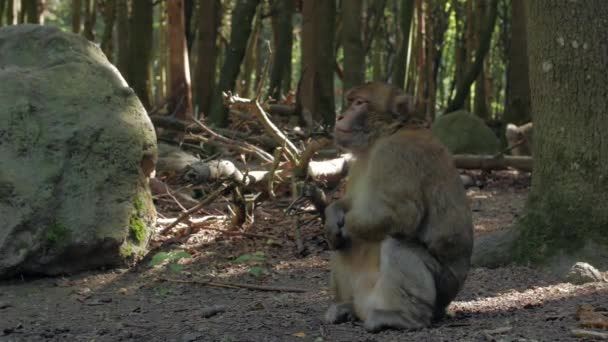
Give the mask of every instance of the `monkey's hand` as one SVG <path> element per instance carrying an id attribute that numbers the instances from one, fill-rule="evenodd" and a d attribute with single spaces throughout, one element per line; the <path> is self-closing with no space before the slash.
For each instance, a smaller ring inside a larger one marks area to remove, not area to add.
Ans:
<path id="1" fill-rule="evenodd" d="M 325 211 L 325 236 L 328 242 L 330 249 L 337 250 L 348 247 L 350 243 L 350 239 L 347 235 L 344 228 L 345 211 L 338 202 L 334 202 L 327 207 Z"/>

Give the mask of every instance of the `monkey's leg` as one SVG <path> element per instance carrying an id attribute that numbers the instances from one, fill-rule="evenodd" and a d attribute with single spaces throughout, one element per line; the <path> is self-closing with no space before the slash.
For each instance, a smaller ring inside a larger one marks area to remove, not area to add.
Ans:
<path id="1" fill-rule="evenodd" d="M 336 303 L 330 305 L 325 314 L 325 322 L 332 324 L 337 324 L 349 321 L 355 320 L 356 316 L 352 302 L 352 289 L 347 275 L 352 271 L 349 266 L 348 260 L 339 252 L 333 252 L 330 262 L 331 269 L 330 282 L 330 286 L 334 295 L 334 299 Z"/>
<path id="2" fill-rule="evenodd" d="M 402 242 L 392 238 L 387 238 L 381 245 L 380 277 L 373 290 L 368 300 L 367 313 L 364 325 L 369 332 L 376 332 L 386 328 L 393 329 L 416 329 L 429 326 L 433 316 L 436 298 L 436 291 L 433 273 L 439 266 L 436 260 L 424 248 L 413 243 Z"/>

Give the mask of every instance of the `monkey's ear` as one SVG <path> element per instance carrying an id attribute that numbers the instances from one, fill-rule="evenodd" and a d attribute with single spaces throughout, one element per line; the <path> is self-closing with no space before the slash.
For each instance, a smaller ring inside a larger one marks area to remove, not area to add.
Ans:
<path id="1" fill-rule="evenodd" d="M 402 93 L 395 96 L 393 100 L 391 111 L 400 119 L 408 119 L 412 117 L 415 113 L 416 108 L 415 107 L 415 100 L 413 96 L 403 93 Z"/>

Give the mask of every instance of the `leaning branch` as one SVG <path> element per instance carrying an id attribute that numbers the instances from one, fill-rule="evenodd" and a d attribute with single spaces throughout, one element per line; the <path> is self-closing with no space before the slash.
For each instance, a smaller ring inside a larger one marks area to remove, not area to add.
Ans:
<path id="1" fill-rule="evenodd" d="M 274 123 L 270 119 L 265 111 L 263 110 L 258 101 L 248 99 L 239 97 L 229 92 L 227 93 L 223 93 L 224 103 L 230 108 L 249 112 L 255 115 L 258 119 L 267 133 L 276 141 L 279 146 L 285 146 L 285 151 L 290 161 L 296 164 L 300 153 L 298 149 Z"/>

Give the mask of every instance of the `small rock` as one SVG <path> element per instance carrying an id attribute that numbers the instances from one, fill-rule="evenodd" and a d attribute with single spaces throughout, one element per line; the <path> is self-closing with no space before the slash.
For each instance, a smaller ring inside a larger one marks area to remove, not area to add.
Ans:
<path id="1" fill-rule="evenodd" d="M 590 264 L 583 262 L 578 262 L 573 265 L 566 276 L 566 280 L 571 283 L 576 285 L 592 282 L 604 281 L 600 272 Z"/>

